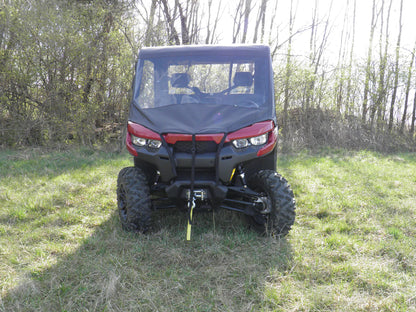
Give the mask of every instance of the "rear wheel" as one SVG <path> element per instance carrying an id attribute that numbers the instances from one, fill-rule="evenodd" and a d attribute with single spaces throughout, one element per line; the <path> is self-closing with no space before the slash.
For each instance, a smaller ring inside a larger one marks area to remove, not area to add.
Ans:
<path id="1" fill-rule="evenodd" d="M 285 179 L 279 174 L 271 170 L 261 170 L 252 176 L 248 181 L 250 188 L 265 196 L 260 199 L 264 208 L 257 216 L 247 216 L 250 227 L 262 234 L 276 236 L 284 236 L 288 234 L 295 220 L 295 201 L 293 193 L 286 179 Z"/>
<path id="2" fill-rule="evenodd" d="M 119 216 L 123 229 L 136 232 L 146 232 L 150 229 L 151 217 L 151 207 L 150 192 L 146 176 L 141 169 L 134 167 L 125 167 L 119 173 L 117 183 L 117 196 Z"/>

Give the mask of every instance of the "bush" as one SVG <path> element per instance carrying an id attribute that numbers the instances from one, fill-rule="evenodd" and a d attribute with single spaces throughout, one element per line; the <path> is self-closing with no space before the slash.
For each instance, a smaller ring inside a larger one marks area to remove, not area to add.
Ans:
<path id="1" fill-rule="evenodd" d="M 299 150 L 307 148 L 312 149 L 329 146 L 335 148 L 342 148 L 358 150 L 361 149 L 366 149 L 384 152 L 411 151 L 416 151 L 416 146 L 415 141 L 405 135 L 393 130 L 389 132 L 386 124 L 378 124 L 376 128 L 362 122 L 361 118 L 354 116 L 344 116 L 333 110 L 310 109 L 306 110 L 300 109 L 293 109 L 288 112 L 288 117 L 286 123 L 280 117 L 277 124 L 287 126 L 282 130 L 281 145 L 283 150 Z"/>

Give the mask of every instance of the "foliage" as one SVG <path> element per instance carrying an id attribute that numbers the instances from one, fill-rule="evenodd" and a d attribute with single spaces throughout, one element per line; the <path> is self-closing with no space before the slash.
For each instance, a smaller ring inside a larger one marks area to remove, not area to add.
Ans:
<path id="1" fill-rule="evenodd" d="M 414 149 L 416 111 L 414 67 L 415 52 L 400 46 L 400 39 L 393 48 L 389 27 L 390 15 L 407 10 L 397 3 L 387 6 L 386 1 L 373 1 L 370 38 L 367 60 L 354 53 L 357 49 L 356 35 L 355 15 L 361 4 L 354 0 L 342 5 L 344 16 L 337 61 L 329 42 L 338 42 L 337 33 L 333 33 L 338 15 L 329 9 L 318 5 L 319 1 L 305 2 L 312 6 L 312 20 L 300 23 L 296 18 L 299 11 L 293 0 L 284 6 L 281 2 L 240 0 L 229 3 L 191 0 L 73 0 L 69 1 L 59 0 L 4 0 L 0 7 L 0 146 L 27 146 L 76 144 L 89 145 L 122 142 L 134 64 L 138 49 L 143 46 L 182 44 L 211 44 L 232 42 L 269 44 L 272 52 L 275 75 L 276 102 L 284 137 L 290 141 L 294 134 L 288 126 L 289 110 L 301 109 L 307 121 L 303 126 L 306 130 L 298 140 L 307 141 L 314 122 L 307 115 L 309 109 L 335 112 L 341 116 L 338 120 L 342 122 L 355 118 L 377 138 L 381 132 L 405 142 L 408 150 Z M 384 146 L 385 142 L 379 142 L 373 146 Z M 367 144 L 364 139 L 359 145 Z"/>
<path id="2" fill-rule="evenodd" d="M 305 109 L 299 108 L 289 109 L 286 124 L 286 128 L 287 132 L 284 138 L 281 135 L 279 145 L 282 152 L 298 151 L 304 149 L 310 149 L 315 150 L 323 147 L 342 148 L 354 150 L 366 149 L 376 151 L 386 152 L 415 151 L 416 147 L 413 139 L 406 135 L 402 135 L 396 131 L 392 132 L 388 130 L 388 126 L 387 122 L 380 122 L 377 129 L 372 128 L 370 124 L 363 123 L 361 119 L 352 114 L 344 115 L 337 111 L 332 109 L 317 109 L 313 108 Z M 278 124 L 283 124 L 282 115 L 278 119 Z"/>
<path id="3" fill-rule="evenodd" d="M 95 3 L 93 7 L 89 3 L 74 1 L 45 1 L 15 1 L 4 7 L 1 18 L 6 27 L 3 33 L 2 47 L 4 51 L 0 65 L 0 80 L 2 92 L 0 117 L 2 125 L 0 137 L 7 145 L 41 145 L 51 142 L 69 142 L 73 140 L 87 144 L 94 142 L 101 134 L 100 130 L 107 125 L 124 120 L 123 112 L 127 99 L 130 77 L 132 55 L 116 22 L 120 14 L 116 5 L 109 6 L 104 3 Z"/>

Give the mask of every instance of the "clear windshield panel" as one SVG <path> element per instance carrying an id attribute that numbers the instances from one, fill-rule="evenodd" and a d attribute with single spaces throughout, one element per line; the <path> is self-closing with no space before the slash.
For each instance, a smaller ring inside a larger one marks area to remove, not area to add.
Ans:
<path id="1" fill-rule="evenodd" d="M 190 60 L 189 57 L 185 59 L 161 57 L 152 59 L 145 59 L 140 61 L 135 86 L 135 100 L 142 109 L 189 103 L 196 104 L 215 104 L 241 106 L 254 108 L 262 106 L 266 100 L 267 84 L 266 61 L 261 58 L 240 58 L 200 57 Z"/>

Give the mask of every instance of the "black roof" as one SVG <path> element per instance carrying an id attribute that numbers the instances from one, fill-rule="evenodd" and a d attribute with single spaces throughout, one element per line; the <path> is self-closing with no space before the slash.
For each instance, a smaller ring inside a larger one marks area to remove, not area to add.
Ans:
<path id="1" fill-rule="evenodd" d="M 268 57 L 270 56 L 270 50 L 268 46 L 264 45 L 183 45 L 179 46 L 174 46 L 156 47 L 142 48 L 139 52 L 139 58 L 149 58 L 167 56 L 205 55 L 209 55 L 213 54 L 220 55 L 227 55 L 231 56 L 236 55 L 246 56 L 253 55 Z"/>

